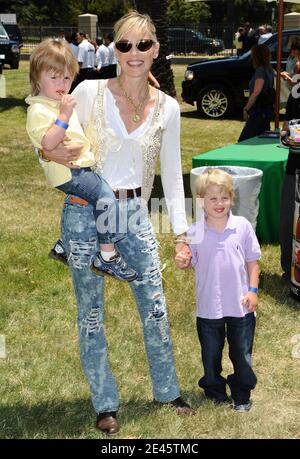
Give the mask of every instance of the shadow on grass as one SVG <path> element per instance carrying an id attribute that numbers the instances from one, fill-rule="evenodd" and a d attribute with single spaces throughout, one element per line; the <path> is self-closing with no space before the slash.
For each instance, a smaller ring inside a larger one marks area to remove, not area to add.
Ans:
<path id="1" fill-rule="evenodd" d="M 24 112 L 26 112 L 27 108 L 27 105 L 24 99 L 19 99 L 11 97 L 7 98 L 0 98 L 0 113 L 2 113 L 11 109 L 15 107 L 20 106 L 24 108 Z"/>
<path id="2" fill-rule="evenodd" d="M 90 431 L 95 427 L 96 415 L 89 400 L 57 400 L 49 402 L 45 401 L 36 405 L 30 406 L 20 403 L 13 405 L 1 405 L 0 439 L 20 439 L 45 438 L 49 439 L 70 438 L 86 438 L 94 435 Z M 164 409 L 172 409 L 152 401 L 141 400 L 130 400 L 125 403 L 121 403 L 120 409 L 118 413 L 118 419 L 120 423 L 121 429 L 133 420 L 137 421 L 140 420 L 142 426 L 145 422 L 145 418 L 150 415 Z M 191 399 L 192 405 L 196 410 L 205 400 L 205 397 L 199 396 L 196 401 Z M 94 429 L 95 436 L 103 436 L 100 432 Z M 188 400 L 186 394 L 183 394 L 183 399 Z"/>
<path id="3" fill-rule="evenodd" d="M 278 274 L 268 273 L 262 272 L 260 276 L 260 290 L 264 291 L 264 293 L 270 295 L 275 300 L 279 303 L 281 303 L 296 311 L 300 311 L 300 302 L 290 296 L 290 284 L 279 275 Z"/>
<path id="4" fill-rule="evenodd" d="M 19 403 L 12 405 L 1 405 L 0 438 L 13 438 L 17 439 L 24 438 L 58 438 L 71 436 L 73 437 L 80 436 L 84 430 L 88 429 L 95 416 L 92 410 L 91 405 L 89 400 L 76 400 L 70 401 L 63 400 L 49 401 L 45 401 L 38 404 L 30 406 L 25 404 Z"/>

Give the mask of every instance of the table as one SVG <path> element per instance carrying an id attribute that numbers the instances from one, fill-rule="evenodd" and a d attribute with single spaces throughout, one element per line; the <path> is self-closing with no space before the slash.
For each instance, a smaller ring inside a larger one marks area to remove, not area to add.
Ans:
<path id="1" fill-rule="evenodd" d="M 279 238 L 279 217 L 281 190 L 288 154 L 288 150 L 280 146 L 279 139 L 270 139 L 254 137 L 243 142 L 226 146 L 222 148 L 210 151 L 192 158 L 193 168 L 198 167 L 211 165 L 215 166 L 220 165 L 227 165 L 251 167 L 263 170 L 262 184 L 259 198 L 259 211 L 256 232 L 260 242 L 269 243 L 278 242 Z"/>

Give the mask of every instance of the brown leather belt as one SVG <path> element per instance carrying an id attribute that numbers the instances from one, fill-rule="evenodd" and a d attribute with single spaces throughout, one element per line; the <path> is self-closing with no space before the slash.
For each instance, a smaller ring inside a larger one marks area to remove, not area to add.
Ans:
<path id="1" fill-rule="evenodd" d="M 115 195 L 116 199 L 120 200 L 125 199 L 132 199 L 136 197 L 140 197 L 141 195 L 141 187 L 139 187 L 140 188 L 126 190 L 128 189 L 113 190 Z M 85 200 L 76 196 L 71 195 L 69 198 L 69 202 L 73 204 L 74 203 L 76 203 L 82 205 L 89 205 L 88 201 Z"/>
<path id="2" fill-rule="evenodd" d="M 141 195 L 141 187 L 138 187 L 140 188 L 126 190 L 128 189 L 113 190 L 115 195 L 116 199 L 120 200 L 125 199 L 132 199 L 136 197 L 140 197 Z"/>
<path id="3" fill-rule="evenodd" d="M 85 200 L 76 196 L 71 195 L 69 198 L 69 202 L 72 204 L 76 203 L 81 205 L 85 205 L 85 206 L 89 204 L 88 201 Z"/>

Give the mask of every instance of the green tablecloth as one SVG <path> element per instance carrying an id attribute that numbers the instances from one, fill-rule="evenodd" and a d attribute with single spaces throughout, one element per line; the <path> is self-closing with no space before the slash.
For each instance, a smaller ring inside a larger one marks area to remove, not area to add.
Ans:
<path id="1" fill-rule="evenodd" d="M 262 185 L 259 197 L 259 212 L 256 231 L 257 235 L 261 242 L 267 243 L 278 242 L 279 236 L 279 212 L 282 182 L 283 180 L 288 153 L 288 149 L 280 147 L 278 139 L 264 139 L 255 137 L 238 144 L 234 144 L 193 157 L 193 168 L 198 167 L 211 165 L 215 166 L 220 165 L 227 165 L 251 167 L 259 169 L 263 171 Z"/>

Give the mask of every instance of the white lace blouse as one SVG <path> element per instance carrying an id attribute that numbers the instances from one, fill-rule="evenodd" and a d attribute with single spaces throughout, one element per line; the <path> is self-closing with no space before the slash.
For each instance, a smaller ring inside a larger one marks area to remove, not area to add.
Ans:
<path id="1" fill-rule="evenodd" d="M 172 226 L 176 235 L 186 231 L 188 227 L 186 221 L 180 149 L 180 113 L 179 106 L 176 100 L 158 90 L 155 105 L 151 109 L 145 122 L 132 132 L 128 133 L 115 102 L 113 95 L 107 87 L 107 80 L 86 80 L 75 88 L 72 94 L 76 99 L 77 104 L 75 108 L 80 122 L 89 137 L 91 120 L 91 115 L 97 132 L 100 154 L 97 171 L 104 177 L 113 189 L 133 189 L 141 186 L 144 191 L 144 199 L 149 200 L 155 172 L 156 155 L 152 152 L 156 150 L 160 158 L 161 179 Z"/>

